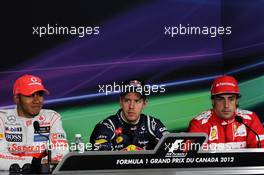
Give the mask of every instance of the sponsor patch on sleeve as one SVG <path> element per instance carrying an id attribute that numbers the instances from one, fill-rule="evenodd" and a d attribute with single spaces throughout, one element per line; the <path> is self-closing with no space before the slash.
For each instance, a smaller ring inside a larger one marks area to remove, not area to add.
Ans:
<path id="1" fill-rule="evenodd" d="M 22 134 L 14 134 L 6 133 L 5 135 L 6 141 L 11 142 L 22 142 Z"/>
<path id="2" fill-rule="evenodd" d="M 209 139 L 211 141 L 218 139 L 218 131 L 217 126 L 214 126 L 210 128 L 210 132 Z"/>
<path id="3" fill-rule="evenodd" d="M 52 136 L 52 140 L 62 140 L 66 139 L 66 137 L 64 133 L 53 133 Z"/>
<path id="4" fill-rule="evenodd" d="M 105 139 L 99 139 L 94 141 L 96 142 L 94 143 L 102 144 L 107 142 L 107 140 Z"/>
<path id="5" fill-rule="evenodd" d="M 42 133 L 49 133 L 50 131 L 50 126 L 42 126 L 40 127 L 39 128 L 39 132 Z M 35 134 L 38 132 L 34 131 Z"/>
<path id="6" fill-rule="evenodd" d="M 0 133 L 0 140 L 4 138 L 4 134 L 2 133 Z"/>
<path id="7" fill-rule="evenodd" d="M 38 134 L 34 134 L 34 142 L 41 142 L 46 141 L 49 139 L 45 137 L 46 136 L 49 137 L 49 134 L 44 134 L 42 135 L 46 135 L 44 136 Z"/>

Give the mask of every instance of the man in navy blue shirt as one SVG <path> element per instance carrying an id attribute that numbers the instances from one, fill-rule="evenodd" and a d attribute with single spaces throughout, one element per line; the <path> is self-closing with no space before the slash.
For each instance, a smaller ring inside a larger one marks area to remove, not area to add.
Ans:
<path id="1" fill-rule="evenodd" d="M 135 150 L 145 150 L 154 149 L 159 140 L 164 134 L 168 132 L 166 128 L 161 121 L 155 118 L 141 113 L 143 109 L 147 104 L 146 93 L 146 87 L 143 83 L 138 80 L 130 80 L 125 82 L 125 86 L 124 90 L 120 93 L 120 103 L 121 109 L 119 109 L 115 115 L 110 116 L 99 123 L 95 127 L 90 138 L 90 142 L 94 144 L 94 150 L 128 150 L 126 151 Z"/>

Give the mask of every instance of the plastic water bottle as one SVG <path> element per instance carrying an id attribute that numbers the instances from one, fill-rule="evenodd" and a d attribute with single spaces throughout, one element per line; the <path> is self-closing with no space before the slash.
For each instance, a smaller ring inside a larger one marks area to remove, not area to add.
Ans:
<path id="1" fill-rule="evenodd" d="M 84 143 L 83 143 L 81 134 L 75 134 L 75 141 L 76 151 L 80 152 L 78 153 L 83 153 L 85 151 L 84 147 Z"/>

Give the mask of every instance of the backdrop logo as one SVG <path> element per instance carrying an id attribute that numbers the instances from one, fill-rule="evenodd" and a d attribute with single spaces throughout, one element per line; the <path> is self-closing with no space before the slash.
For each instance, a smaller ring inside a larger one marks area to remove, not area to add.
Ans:
<path id="1" fill-rule="evenodd" d="M 180 149 L 182 148 L 183 141 L 185 140 L 181 139 L 177 139 L 179 140 L 175 140 L 174 143 L 165 143 L 165 151 L 168 151 L 165 156 L 166 157 L 184 157 L 188 154 L 182 151 L 184 150 Z"/>

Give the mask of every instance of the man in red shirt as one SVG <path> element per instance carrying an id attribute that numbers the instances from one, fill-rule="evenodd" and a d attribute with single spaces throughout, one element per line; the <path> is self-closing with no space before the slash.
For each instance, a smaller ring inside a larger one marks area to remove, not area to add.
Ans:
<path id="1" fill-rule="evenodd" d="M 264 147 L 264 129 L 257 115 L 253 112 L 246 110 L 242 110 L 238 108 L 238 104 L 240 96 L 240 93 L 237 82 L 234 77 L 225 75 L 217 78 L 214 81 L 211 88 L 211 96 L 212 104 L 213 108 L 207 111 L 202 112 L 201 114 L 192 119 L 190 123 L 188 128 L 189 132 L 200 132 L 208 134 L 208 142 L 209 146 L 220 146 L 226 148 L 232 149 L 237 148 L 253 148 Z"/>

